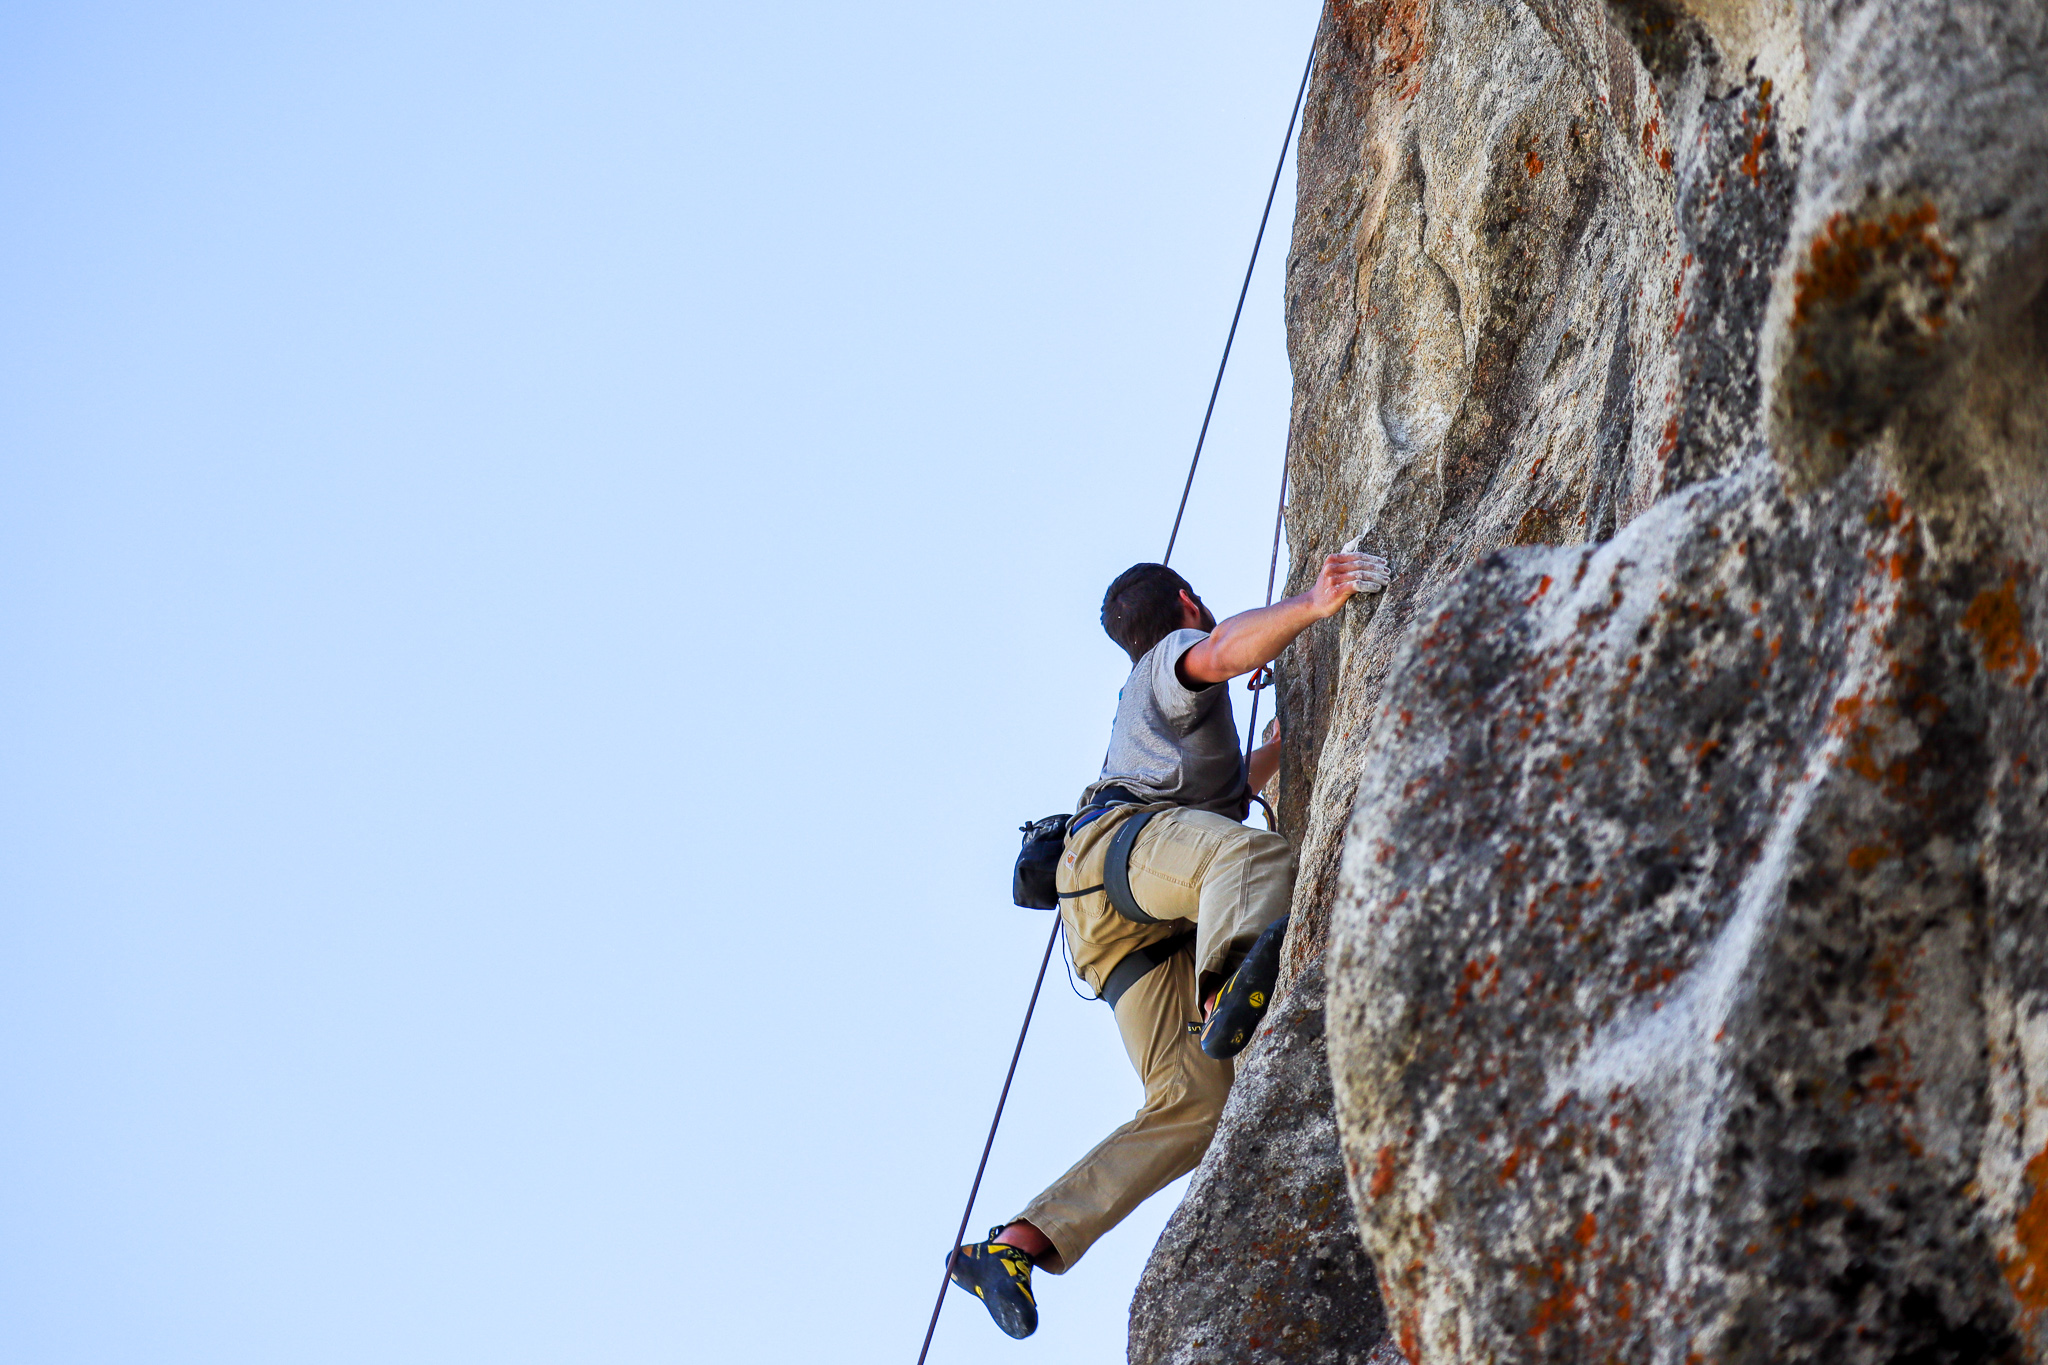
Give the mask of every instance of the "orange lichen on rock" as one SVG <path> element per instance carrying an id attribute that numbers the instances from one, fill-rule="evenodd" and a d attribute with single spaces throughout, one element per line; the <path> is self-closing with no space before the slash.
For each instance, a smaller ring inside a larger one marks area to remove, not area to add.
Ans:
<path id="1" fill-rule="evenodd" d="M 1369 1189 L 1370 1196 L 1376 1201 L 1391 1191 L 1395 1178 L 1396 1159 L 1394 1150 L 1391 1144 L 1383 1145 L 1378 1154 L 1375 1170 Z"/>
<path id="2" fill-rule="evenodd" d="M 1768 137 L 1768 130 L 1761 130 L 1753 137 L 1748 151 L 1739 164 L 1743 174 L 1754 181 L 1761 181 L 1761 154 Z"/>
<path id="3" fill-rule="evenodd" d="M 1738 164 L 1742 173 L 1754 182 L 1760 182 L 1762 169 L 1761 155 L 1769 135 L 1768 126 L 1772 110 L 1769 98 L 1772 83 L 1767 79 L 1762 82 L 1759 93 L 1758 116 L 1759 129 L 1753 137 L 1747 153 Z"/>
<path id="4" fill-rule="evenodd" d="M 1860 690 L 1857 694 L 1837 699 L 1832 708 L 1833 719 L 1828 724 L 1829 732 L 1845 737 L 1857 728 L 1867 704 Z"/>
<path id="5" fill-rule="evenodd" d="M 1389 3 L 1333 7 L 1338 33 L 1347 46 L 1365 58 L 1363 65 L 1381 79 L 1398 77 L 1422 61 L 1427 53 L 1427 10 L 1431 8 L 1424 0 L 1393 0 Z"/>
<path id="6" fill-rule="evenodd" d="M 1847 741 L 1834 762 L 1868 781 L 1885 785 L 1894 799 L 1907 799 L 1916 761 L 1924 761 L 1924 754 L 1915 759 L 1903 754 L 1886 761 L 1883 751 L 1893 746 L 1887 729 L 1899 716 L 1900 703 L 1897 698 L 1883 698 L 1867 701 L 1861 693 L 1836 701 L 1828 726 L 1829 732 Z M 1900 680 L 1910 693 L 1915 687 L 1910 671 Z"/>
<path id="7" fill-rule="evenodd" d="M 2013 681 L 2022 687 L 2030 683 L 2039 670 L 2040 656 L 2037 648 L 2026 639 L 2015 579 L 2007 578 L 1999 589 L 1985 589 L 1975 597 L 1961 622 L 1978 640 L 1986 669 L 1993 674 L 2014 674 Z"/>
<path id="8" fill-rule="evenodd" d="M 1529 1333 L 1530 1337 L 1541 1337 L 1553 1324 L 1574 1314 L 1582 1292 L 1580 1287 L 1572 1282 L 1562 1260 L 1553 1260 L 1548 1272 L 1556 1287 L 1555 1292 L 1538 1302 Z"/>
<path id="9" fill-rule="evenodd" d="M 1915 209 L 1860 222 L 1844 212 L 1835 213 L 1809 245 L 1807 265 L 1795 271 L 1794 325 L 1803 327 L 1824 307 L 1840 306 L 1853 300 L 1876 273 L 1889 266 L 1916 276 L 1937 291 L 1930 305 L 1929 326 L 1939 326 L 1947 292 L 1955 285 L 1959 264 L 1935 226 L 1937 214 L 1932 202 L 1924 202 Z"/>
<path id="10" fill-rule="evenodd" d="M 1419 1313 L 1411 1308 L 1400 1313 L 1398 1334 L 1401 1350 L 1410 1362 L 1418 1362 L 1422 1359 L 1420 1345 L 1420 1328 Z"/>
<path id="11" fill-rule="evenodd" d="M 2013 1228 L 2014 1248 L 1999 1255 L 2003 1272 L 2020 1304 L 2023 1322 L 2031 1330 L 2048 1309 L 2048 1148 L 2029 1160 L 2025 1171 L 2032 1193 L 2028 1203 L 2015 1220 Z"/>

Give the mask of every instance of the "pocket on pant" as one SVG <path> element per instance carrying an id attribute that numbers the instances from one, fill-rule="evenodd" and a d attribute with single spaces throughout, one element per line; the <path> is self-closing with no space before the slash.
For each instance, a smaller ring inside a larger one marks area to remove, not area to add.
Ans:
<path id="1" fill-rule="evenodd" d="M 1134 891 L 1138 890 L 1142 881 L 1187 891 L 1197 890 L 1222 847 L 1222 838 L 1216 833 L 1177 819 L 1156 820 L 1141 837 L 1131 860 L 1130 871 Z"/>

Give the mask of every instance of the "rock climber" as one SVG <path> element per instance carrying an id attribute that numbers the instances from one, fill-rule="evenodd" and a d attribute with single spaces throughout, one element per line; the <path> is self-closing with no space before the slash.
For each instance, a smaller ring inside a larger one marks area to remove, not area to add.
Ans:
<path id="1" fill-rule="evenodd" d="M 1140 563 L 1116 577 L 1104 595 L 1101 624 L 1135 664 L 1122 689 L 1101 776 L 1083 792 L 1055 874 L 1073 969 L 1112 1007 L 1125 1048 L 1144 1085 L 1143 1107 L 985 1241 L 961 1246 L 951 1259 L 951 1281 L 980 1298 L 1003 1331 L 1021 1339 L 1038 1325 L 1031 1271 L 1062 1274 L 1139 1203 L 1198 1164 L 1213 1135 L 1234 1074 L 1234 1061 L 1263 1017 L 1277 978 L 1294 878 L 1294 855 L 1283 836 L 1243 825 L 1252 798 L 1279 769 L 1278 738 L 1241 756 L 1227 682 L 1272 662 L 1306 627 L 1337 612 L 1356 593 L 1381 591 L 1391 579 L 1385 559 L 1365 552 L 1328 555 L 1311 590 L 1220 623 L 1178 573 L 1160 564 Z M 1118 830 L 1142 820 L 1133 842 L 1124 842 L 1128 882 L 1114 887 Z"/>

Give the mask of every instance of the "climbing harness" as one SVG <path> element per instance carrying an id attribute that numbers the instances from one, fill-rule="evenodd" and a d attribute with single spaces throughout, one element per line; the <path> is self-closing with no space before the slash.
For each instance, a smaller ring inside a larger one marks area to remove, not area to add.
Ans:
<path id="1" fill-rule="evenodd" d="M 1245 273 L 1161 564 L 1170 563 L 1255 269 L 1314 64 L 1314 41 L 1303 70 Z M 1062 922 L 1055 916 L 977 1168 L 952 1246 L 916 1364 L 924 1365 L 961 1253 L 960 1246 L 978 1194 Z M 1156 967 L 1194 944 L 1192 931 L 1127 955 L 1111 972 L 1099 997 L 1114 1007 L 1125 991 Z M 1153 812 L 1141 812 L 1124 822 L 1130 832 L 1118 870 L 1123 904 L 1105 869 L 1105 888 L 1119 912 L 1139 922 L 1156 923 L 1137 906 L 1128 884 L 1128 855 L 1138 833 Z M 1276 517 L 1265 604 L 1271 606 L 1287 484 L 1284 454 L 1279 510 Z M 1028 887 L 1024 853 L 1020 856 L 1013 882 L 1013 899 L 1032 908 L 1056 908 L 1058 892 L 1051 907 L 1023 899 L 1027 891 L 1037 892 L 1036 872 Z M 1047 826 L 1066 817 L 1050 817 L 1024 826 L 1026 854 L 1031 851 L 1034 833 L 1042 840 Z M 1256 744 L 1259 688 L 1255 687 L 1245 762 Z M 1124 828 L 1112 838 L 1112 863 L 1115 842 L 1124 838 Z M 1254 794 L 1267 813 L 1272 821 L 1272 808 Z M 1073 818 L 1093 817 L 1086 810 Z M 1068 826 L 1059 827 L 1062 843 Z"/>
<path id="2" fill-rule="evenodd" d="M 1125 992 L 1157 967 L 1170 960 L 1174 956 L 1195 946 L 1196 932 L 1187 931 L 1162 942 L 1138 949 L 1126 955 L 1105 979 L 1101 999 L 1114 1008 Z"/>
<path id="3" fill-rule="evenodd" d="M 1129 861 L 1137 840 L 1145 827 L 1159 811 L 1153 810 L 1139 810 L 1125 819 L 1112 836 L 1105 861 L 1103 887 L 1112 906 L 1123 918 L 1141 924 L 1160 923 L 1138 905 L 1129 880 Z"/>

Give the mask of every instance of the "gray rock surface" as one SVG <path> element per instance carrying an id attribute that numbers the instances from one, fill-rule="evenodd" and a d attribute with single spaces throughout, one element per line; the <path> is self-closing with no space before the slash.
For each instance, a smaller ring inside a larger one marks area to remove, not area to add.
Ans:
<path id="1" fill-rule="evenodd" d="M 1395 590 L 1310 632 L 1282 660 L 1283 818 L 1303 857 L 1286 995 L 1242 1067 L 1225 1122 L 1133 1303 L 1134 1362 L 1395 1360 L 1444 1361 L 1991 1361 L 2048 1357 L 2048 681 L 2039 653 L 2048 636 L 2048 5 L 2038 0 L 1332 0 L 1305 122 L 1287 305 L 1296 381 L 1288 523 L 1297 589 L 1326 553 L 1360 531 L 1401 570 Z"/>
<path id="2" fill-rule="evenodd" d="M 1324 988 L 1319 965 L 1308 968 L 1269 1015 L 1264 1042 L 1245 1056 L 1217 1139 L 1148 1267 L 1138 1295 L 1146 1310 L 1133 1315 L 1130 1358 L 1215 1362 L 1311 1359 L 1365 1364 L 1388 1333 L 1372 1267 L 1358 1236 L 1341 1158 L 1326 1067 L 1299 1068 L 1297 1058 L 1323 1056 Z"/>

